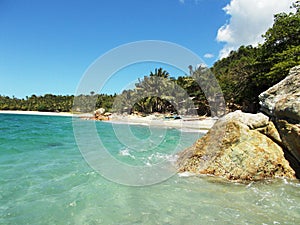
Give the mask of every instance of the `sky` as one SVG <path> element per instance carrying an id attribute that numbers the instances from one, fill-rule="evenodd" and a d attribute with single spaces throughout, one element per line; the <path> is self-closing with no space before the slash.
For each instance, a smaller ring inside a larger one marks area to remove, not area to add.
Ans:
<path id="1" fill-rule="evenodd" d="M 0 0 L 0 95 L 22 98 L 33 94 L 42 95 L 49 93 L 60 95 L 70 95 L 74 94 L 82 78 L 93 63 L 97 59 L 113 49 L 129 43 L 146 40 L 155 40 L 173 43 L 191 51 L 200 57 L 207 66 L 212 66 L 214 62 L 227 55 L 232 50 L 236 50 L 239 46 L 251 44 L 255 46 L 264 40 L 260 37 L 273 24 L 273 14 L 281 12 L 288 12 L 293 1 L 289 0 L 75 0 L 25 0 Z M 127 87 L 138 78 L 149 74 L 159 64 L 147 63 L 143 65 L 137 64 L 135 68 L 120 68 L 121 72 L 113 74 L 103 89 L 94 91 L 112 94 L 118 92 Z M 172 76 L 185 75 L 183 71 L 168 65 L 164 67 Z"/>

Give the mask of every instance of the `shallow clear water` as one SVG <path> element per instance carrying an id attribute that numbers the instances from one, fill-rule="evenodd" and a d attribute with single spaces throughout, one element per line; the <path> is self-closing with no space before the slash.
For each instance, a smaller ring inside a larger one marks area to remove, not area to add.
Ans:
<path id="1" fill-rule="evenodd" d="M 168 179 L 157 184 L 141 187 L 126 186 L 109 181 L 91 168 L 84 159 L 78 148 L 73 134 L 72 119 L 67 117 L 32 116 L 27 115 L 0 115 L 0 224 L 300 224 L 300 185 L 298 181 L 277 180 L 252 183 L 248 185 L 231 183 L 214 177 L 182 177 L 175 175 Z M 140 146 L 125 145 L 123 137 L 131 143 L 127 133 L 122 131 L 123 127 L 118 127 L 119 131 L 118 138 L 114 137 L 113 126 L 107 123 L 96 122 L 96 127 L 104 146 L 117 159 L 131 165 L 151 165 L 163 160 L 168 160 L 173 151 L 188 146 L 193 142 L 197 135 L 192 133 L 181 133 L 177 130 L 170 129 L 162 136 L 158 135 L 159 142 L 153 150 L 153 144 L 158 142 L 150 138 L 154 132 L 159 134 L 160 130 L 150 130 L 144 126 L 130 126 L 131 132 L 140 139 L 149 140 L 148 144 L 142 140 Z M 178 142 L 178 134 L 184 141 Z"/>

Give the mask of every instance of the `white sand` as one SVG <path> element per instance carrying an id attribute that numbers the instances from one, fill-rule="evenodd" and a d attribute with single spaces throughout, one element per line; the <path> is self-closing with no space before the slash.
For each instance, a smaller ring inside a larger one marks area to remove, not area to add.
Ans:
<path id="1" fill-rule="evenodd" d="M 190 132 L 188 131 L 196 132 L 194 131 L 205 133 L 213 126 L 216 121 L 216 119 L 210 118 L 196 119 L 195 117 L 192 121 L 191 118 L 186 118 L 175 120 L 168 120 L 161 118 L 157 118 L 153 115 L 145 117 L 131 116 L 119 116 L 113 115 L 110 121 L 107 122 L 129 124 L 135 124 L 153 126 L 160 126 L 173 128 L 182 129 L 180 130 L 185 131 Z"/>
<path id="2" fill-rule="evenodd" d="M 0 114 L 12 114 L 29 115 L 36 115 L 53 116 L 73 116 L 73 114 L 72 113 L 64 112 L 47 112 L 31 111 L 25 111 L 9 110 L 0 110 Z"/>
<path id="3" fill-rule="evenodd" d="M 183 119 L 173 120 L 168 120 L 152 115 L 145 117 L 131 116 L 133 115 L 125 116 L 118 116 L 113 114 L 110 120 L 105 122 L 117 123 L 122 124 L 134 124 L 150 126 L 159 126 L 171 128 L 176 128 L 188 132 L 197 132 L 206 133 L 213 125 L 217 120 L 209 117 L 200 119 L 195 118 L 187 118 L 183 117 Z M 74 114 L 66 112 L 49 112 L 27 111 L 4 110 L 0 110 L 0 114 L 10 114 L 33 115 L 56 116 L 62 116 L 91 117 L 93 114 Z"/>

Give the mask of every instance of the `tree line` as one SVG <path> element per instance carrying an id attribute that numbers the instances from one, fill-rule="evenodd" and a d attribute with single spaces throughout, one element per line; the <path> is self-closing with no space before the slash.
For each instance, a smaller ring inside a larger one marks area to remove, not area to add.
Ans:
<path id="1" fill-rule="evenodd" d="M 98 94 L 94 94 L 92 91 L 91 94 L 81 95 L 75 97 L 74 95 L 59 95 L 47 94 L 40 96 L 32 95 L 32 96 L 20 99 L 15 97 L 11 98 L 7 96 L 0 96 L 0 110 L 14 110 L 33 111 L 56 112 L 72 112 L 77 113 L 93 112 L 97 108 L 103 108 L 110 109 L 113 103 L 114 99 L 116 95 Z"/>
<path id="2" fill-rule="evenodd" d="M 172 112 L 182 114 L 196 113 L 199 115 L 210 115 L 212 105 L 208 95 L 215 93 L 218 87 L 211 84 L 212 75 L 216 78 L 221 89 L 226 103 L 229 110 L 241 109 L 247 112 L 256 112 L 259 106 L 258 95 L 281 80 L 286 77 L 290 69 L 295 66 L 300 64 L 300 1 L 296 1 L 292 6 L 295 11 L 290 13 L 279 13 L 274 16 L 274 24 L 263 36 L 264 42 L 256 47 L 250 46 L 241 46 L 237 51 L 231 51 L 228 57 L 216 61 L 213 66 L 209 68 L 202 66 L 197 67 L 189 66 L 190 74 L 186 74 L 175 78 L 162 68 L 158 68 L 138 81 L 133 89 L 125 90 L 119 95 L 96 94 L 92 91 L 89 95 L 67 96 L 47 94 L 43 96 L 39 96 L 33 95 L 24 99 L 12 98 L 5 96 L 0 96 L 0 110 L 24 110 L 70 112 L 91 112 L 98 108 L 104 108 L 108 111 L 122 113 L 141 112 L 139 113 L 147 114 L 155 112 L 166 113 Z"/>

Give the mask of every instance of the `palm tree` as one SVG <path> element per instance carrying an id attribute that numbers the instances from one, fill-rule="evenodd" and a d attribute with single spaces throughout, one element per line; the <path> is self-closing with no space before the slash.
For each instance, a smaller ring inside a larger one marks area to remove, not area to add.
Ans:
<path id="1" fill-rule="evenodd" d="M 150 77 L 157 76 L 155 77 L 169 78 L 169 73 L 165 70 L 164 70 L 160 67 L 158 70 L 156 67 L 154 74 L 151 70 L 150 75 Z"/>

